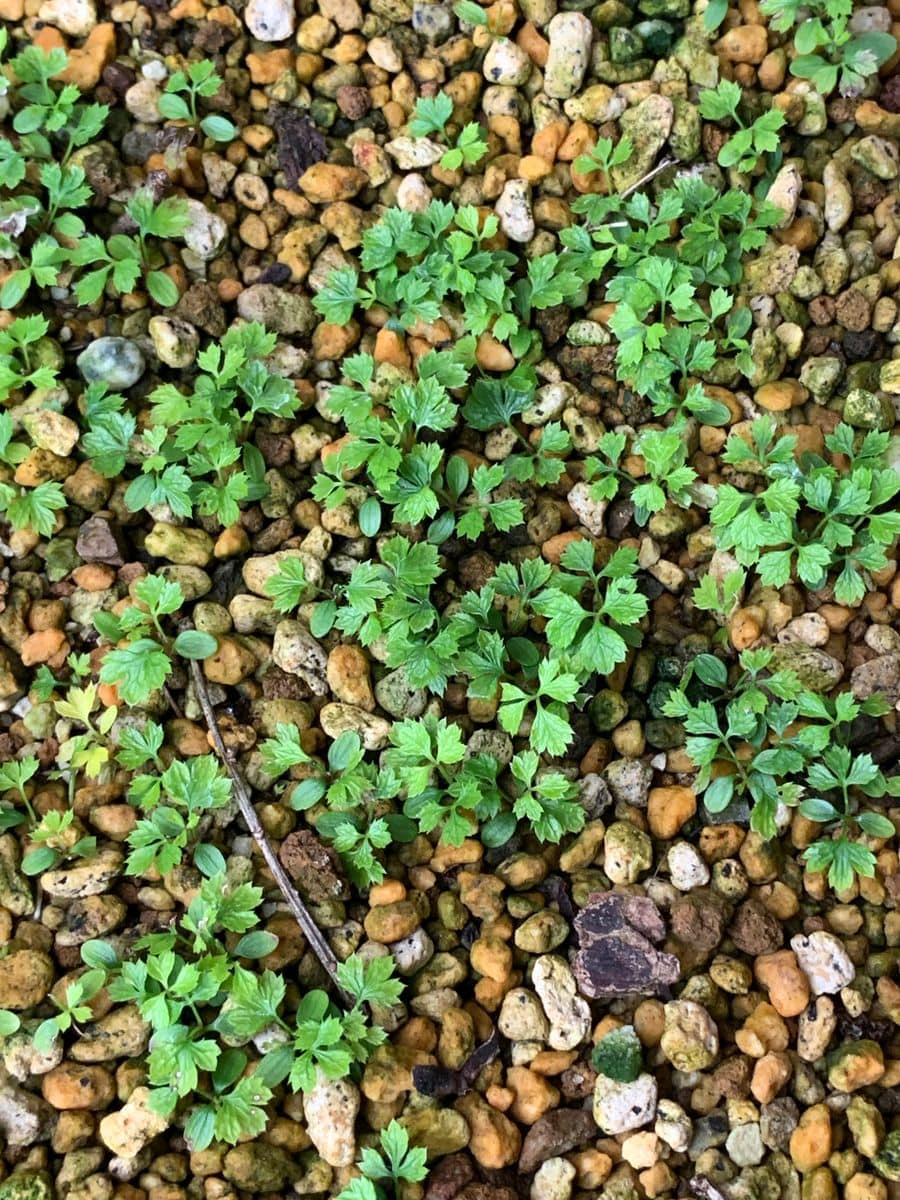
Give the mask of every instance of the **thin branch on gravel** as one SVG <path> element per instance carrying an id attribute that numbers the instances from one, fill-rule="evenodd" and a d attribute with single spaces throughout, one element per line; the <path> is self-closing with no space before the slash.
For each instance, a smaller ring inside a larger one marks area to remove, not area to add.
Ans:
<path id="1" fill-rule="evenodd" d="M 250 792 L 233 756 L 224 744 L 199 662 L 191 661 L 191 669 L 194 685 L 215 750 L 225 765 L 233 782 L 235 796 L 241 813 L 289 907 L 312 949 L 332 981 L 346 1007 L 352 1007 L 352 1000 L 341 986 L 337 976 L 337 960 L 293 885 L 265 834 L 252 803 Z"/>
<path id="2" fill-rule="evenodd" d="M 634 183 L 625 189 L 620 194 L 621 198 L 626 198 L 636 191 L 644 187 L 658 175 L 670 167 L 678 163 L 680 160 L 674 157 L 666 157 L 657 164 L 647 173 Z"/>
<path id="3" fill-rule="evenodd" d="M 625 199 L 648 184 L 661 173 L 681 161 L 674 157 L 665 157 L 643 176 L 618 194 L 621 199 Z M 601 224 L 613 228 L 624 228 L 628 222 L 618 222 L 608 221 Z M 587 227 L 591 229 L 600 227 L 589 223 Z"/>

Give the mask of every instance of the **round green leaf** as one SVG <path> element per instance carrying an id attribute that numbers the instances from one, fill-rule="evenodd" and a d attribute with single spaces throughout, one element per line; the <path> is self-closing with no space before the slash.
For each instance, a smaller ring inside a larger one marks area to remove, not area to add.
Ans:
<path id="1" fill-rule="evenodd" d="M 254 930 L 241 937 L 236 946 L 234 952 L 235 957 L 260 958 L 272 952 L 278 945 L 278 937 L 273 933 L 263 930 Z"/>
<path id="2" fill-rule="evenodd" d="M 228 1048 L 222 1052 L 212 1076 L 213 1084 L 216 1091 L 221 1092 L 225 1090 L 240 1077 L 247 1064 L 248 1059 L 246 1054 L 241 1050 L 236 1048 Z"/>
<path id="3" fill-rule="evenodd" d="M 712 813 L 719 813 L 726 809 L 731 802 L 734 790 L 734 776 L 723 776 L 712 781 L 703 796 L 703 802 L 707 810 Z"/>
<path id="4" fill-rule="evenodd" d="M 515 816 L 510 812 L 502 812 L 481 827 L 480 836 L 483 844 L 489 848 L 496 848 L 504 845 L 514 835 L 517 824 Z"/>
<path id="5" fill-rule="evenodd" d="M 169 120 L 189 120 L 191 115 L 188 104 L 181 96 L 171 93 L 166 93 L 159 97 L 158 108 L 160 115 Z"/>
<path id="6" fill-rule="evenodd" d="M 184 1132 L 185 1138 L 191 1150 L 198 1151 L 206 1149 L 213 1140 L 215 1128 L 215 1111 L 211 1105 L 202 1105 L 193 1108 L 186 1122 Z"/>
<path id="7" fill-rule="evenodd" d="M 358 760 L 361 743 L 359 735 L 354 730 L 345 730 L 331 745 L 328 752 L 328 759 L 331 770 L 336 773 L 346 770 L 354 760 Z"/>
<path id="8" fill-rule="evenodd" d="M 180 656 L 187 659 L 198 660 L 206 659 L 216 652 L 218 645 L 217 639 L 209 633 L 197 630 L 185 630 L 177 636 L 174 645 L 175 652 Z"/>
<path id="9" fill-rule="evenodd" d="M 77 982 L 79 986 L 79 1002 L 86 1002 L 95 996 L 105 984 L 107 976 L 106 970 L 101 966 L 90 970 L 81 975 Z"/>
<path id="10" fill-rule="evenodd" d="M 296 1053 L 292 1044 L 278 1046 L 272 1050 L 267 1051 L 260 1061 L 253 1077 L 266 1087 L 273 1088 L 286 1079 L 294 1063 Z"/>
<path id="11" fill-rule="evenodd" d="M 88 967 L 97 968 L 114 969 L 118 964 L 118 959 L 115 950 L 107 943 L 99 939 L 90 939 L 81 946 L 81 959 Z"/>
<path id="12" fill-rule="evenodd" d="M 0 1037 L 7 1037 L 16 1032 L 20 1026 L 20 1019 L 13 1013 L 7 1010 L 0 1010 Z"/>
<path id="13" fill-rule="evenodd" d="M 40 847 L 25 855 L 22 861 L 21 868 L 24 873 L 31 876 L 39 874 L 54 867 L 59 860 L 57 853 L 48 847 Z"/>
<path id="14" fill-rule="evenodd" d="M 121 636 L 121 627 L 118 621 L 112 613 L 101 611 L 93 614 L 93 623 L 98 632 L 104 637 L 112 641 L 117 641 Z"/>
<path id="15" fill-rule="evenodd" d="M 359 831 L 359 820 L 349 813 L 331 812 L 324 812 L 316 822 L 316 833 L 330 840 L 345 826 L 350 826 L 355 830 Z"/>
<path id="16" fill-rule="evenodd" d="M 826 823 L 839 819 L 840 815 L 833 805 L 825 800 L 817 798 L 811 798 L 803 801 L 799 806 L 799 810 L 802 816 L 809 820 L 822 823 Z M 891 826 L 891 833 L 893 833 L 893 826 Z"/>
<path id="17" fill-rule="evenodd" d="M 237 136 L 237 127 L 227 118 L 217 114 L 212 114 L 205 117 L 200 124 L 202 132 L 207 136 L 218 142 L 230 142 Z"/>
<path id="18" fill-rule="evenodd" d="M 382 518 L 381 505 L 377 499 L 370 497 L 361 505 L 358 515 L 359 526 L 363 534 L 372 537 L 380 531 Z"/>
<path id="19" fill-rule="evenodd" d="M 18 270 L 7 279 L 0 291 L 0 306 L 7 309 L 15 308 L 27 293 L 31 280 L 30 272 L 26 270 Z"/>
<path id="20" fill-rule="evenodd" d="M 523 637 L 512 637 L 507 642 L 507 650 L 515 662 L 524 667 L 535 667 L 540 659 L 540 653 L 533 641 Z"/>
<path id="21" fill-rule="evenodd" d="M 454 499 L 458 499 L 464 491 L 469 481 L 469 468 L 462 456 L 457 454 L 452 456 L 447 463 L 446 472 L 447 485 Z"/>
<path id="22" fill-rule="evenodd" d="M 393 842 L 403 844 L 411 843 L 418 834 L 418 827 L 410 818 L 400 813 L 390 813 L 385 815 L 383 819 L 388 827 Z"/>
<path id="23" fill-rule="evenodd" d="M 295 811 L 304 811 L 312 807 L 321 800 L 325 794 L 326 786 L 322 779 L 307 779 L 298 784 L 293 790 L 289 798 L 289 804 Z"/>
<path id="24" fill-rule="evenodd" d="M 427 537 L 428 543 L 432 545 L 440 545 L 452 535 L 455 525 L 455 517 L 453 513 L 444 512 L 431 522 L 428 528 Z"/>
<path id="25" fill-rule="evenodd" d="M 699 654 L 694 661 L 694 671 L 704 684 L 715 687 L 723 688 L 727 682 L 727 669 L 724 662 L 713 655 L 707 654 Z"/>
<path id="26" fill-rule="evenodd" d="M 147 287 L 152 298 L 162 307 L 170 307 L 177 303 L 179 296 L 178 288 L 170 276 L 160 271 L 150 271 L 146 278 Z"/>
<path id="27" fill-rule="evenodd" d="M 893 822 L 882 814 L 868 811 L 859 815 L 858 822 L 863 831 L 870 836 L 878 838 L 890 838 L 895 834 L 895 828 Z"/>
<path id="28" fill-rule="evenodd" d="M 194 855 L 194 864 L 201 873 L 208 878 L 226 872 L 226 861 L 220 850 L 213 845 L 202 843 L 195 848 Z"/>
<path id="29" fill-rule="evenodd" d="M 48 1053 L 59 1033 L 59 1028 L 56 1020 L 51 1017 L 41 1022 L 35 1031 L 32 1040 L 35 1047 L 40 1053 L 44 1054 Z"/>
<path id="30" fill-rule="evenodd" d="M 315 605 L 310 623 L 310 631 L 314 637 L 321 638 L 331 630 L 337 613 L 337 606 L 334 601 L 328 600 Z"/>

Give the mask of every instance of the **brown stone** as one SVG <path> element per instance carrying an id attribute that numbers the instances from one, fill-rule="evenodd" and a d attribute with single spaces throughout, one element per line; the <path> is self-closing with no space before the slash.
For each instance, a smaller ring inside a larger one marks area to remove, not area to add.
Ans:
<path id="1" fill-rule="evenodd" d="M 597 1128 L 591 1113 L 581 1109 L 558 1109 L 544 1115 L 532 1125 L 525 1138 L 519 1158 L 518 1168 L 521 1173 L 529 1174 L 548 1158 L 560 1156 L 593 1140 L 597 1135 Z"/>
<path id="2" fill-rule="evenodd" d="M 757 900 L 751 898 L 741 904 L 728 931 L 736 946 L 745 953 L 754 957 L 775 951 L 783 946 L 783 931 L 780 922 Z"/>
<path id="3" fill-rule="evenodd" d="M 338 855 L 329 847 L 325 845 L 309 829 L 291 832 L 284 840 L 279 850 L 279 858 L 304 898 L 313 903 L 324 903 L 331 900 L 349 897 L 349 890 Z"/>
<path id="4" fill-rule="evenodd" d="M 666 929 L 658 909 L 649 897 L 609 892 L 594 893 L 575 918 L 575 925 L 580 941 L 580 948 L 573 967 L 580 991 L 589 998 L 635 992 L 647 995 L 666 989 L 680 977 L 680 966 L 675 956 L 657 950 L 652 943 L 662 941 Z"/>

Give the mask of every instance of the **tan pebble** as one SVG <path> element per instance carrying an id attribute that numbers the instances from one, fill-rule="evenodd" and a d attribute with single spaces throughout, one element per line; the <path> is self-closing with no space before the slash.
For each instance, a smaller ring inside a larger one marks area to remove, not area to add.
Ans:
<path id="1" fill-rule="evenodd" d="M 516 36 L 516 43 L 528 56 L 535 65 L 542 69 L 545 67 L 549 53 L 549 42 L 545 39 L 530 20 L 521 27 Z"/>
<path id="2" fill-rule="evenodd" d="M 808 1006 L 810 995 L 807 977 L 800 968 L 795 955 L 792 950 L 783 950 L 760 956 L 756 961 L 754 969 L 757 980 L 768 990 L 772 1005 L 782 1017 L 798 1016 Z"/>
<path id="3" fill-rule="evenodd" d="M 115 1086 L 112 1074 L 102 1066 L 66 1063 L 41 1076 L 41 1089 L 45 1100 L 58 1110 L 105 1109 L 115 1097 Z"/>
<path id="4" fill-rule="evenodd" d="M 729 622 L 729 637 L 734 648 L 740 651 L 751 648 L 762 634 L 764 622 L 760 620 L 758 606 L 751 608 L 741 608 L 735 611 Z"/>
<path id="5" fill-rule="evenodd" d="M 312 340 L 313 357 L 318 361 L 338 361 L 355 345 L 359 337 L 359 326 L 352 320 L 345 325 L 338 325 L 322 321 L 314 330 Z"/>
<path id="6" fill-rule="evenodd" d="M 817 1104 L 802 1113 L 797 1127 L 792 1134 L 790 1140 L 790 1155 L 794 1166 L 802 1172 L 807 1172 L 827 1163 L 832 1151 L 832 1133 L 829 1110 L 825 1104 Z"/>
<path id="7" fill-rule="evenodd" d="M 471 1135 L 468 1149 L 480 1166 L 490 1170 L 499 1170 L 516 1162 L 521 1148 L 521 1136 L 518 1129 L 508 1118 L 485 1103 L 477 1093 L 472 1092 L 456 1101 L 455 1107 L 465 1118 L 469 1126 Z"/>
<path id="8" fill-rule="evenodd" d="M 761 408 L 771 412 L 782 412 L 805 402 L 809 395 L 808 389 L 797 380 L 789 379 L 783 379 L 761 385 L 754 394 L 755 401 Z"/>
<path id="9" fill-rule="evenodd" d="M 376 706 L 371 683 L 369 661 L 364 651 L 358 646 L 348 643 L 337 646 L 329 653 L 326 670 L 327 682 L 333 693 L 340 701 L 354 705 L 372 713 Z"/>
<path id="10" fill-rule="evenodd" d="M 578 1055 L 576 1051 L 541 1050 L 528 1064 L 530 1070 L 544 1076 L 557 1076 L 570 1068 L 576 1062 Z"/>
<path id="11" fill-rule="evenodd" d="M 844 1200 L 888 1200 L 888 1188 L 886 1182 L 872 1175 L 860 1172 L 856 1172 L 844 1185 Z"/>
<path id="12" fill-rule="evenodd" d="M 502 1113 L 507 1112 L 516 1099 L 516 1093 L 511 1087 L 502 1087 L 496 1084 L 492 1084 L 485 1093 L 485 1097 L 489 1105 L 493 1108 Z"/>
<path id="13" fill-rule="evenodd" d="M 583 535 L 575 531 L 568 531 L 554 535 L 541 544 L 541 549 L 542 556 L 553 565 L 559 565 L 563 553 L 568 545 L 575 541 L 583 541 Z"/>
<path id="14" fill-rule="evenodd" d="M 92 592 L 102 591 L 112 586 L 115 580 L 115 572 L 111 567 L 95 563 L 89 563 L 76 568 L 72 573 L 72 578 L 76 585 L 85 591 Z"/>
<path id="15" fill-rule="evenodd" d="M 486 331 L 479 336 L 476 348 L 476 361 L 483 370 L 499 372 L 511 371 L 515 365 L 515 360 L 510 350 Z"/>
<path id="16" fill-rule="evenodd" d="M 229 636 L 218 637 L 218 644 L 215 652 L 203 661 L 204 676 L 211 682 L 227 686 L 233 686 L 248 678 L 256 669 L 258 665 L 255 655 L 237 639 Z"/>
<path id="17" fill-rule="evenodd" d="M 512 966 L 512 950 L 506 943 L 496 937 L 483 937 L 473 942 L 470 951 L 470 961 L 473 970 L 489 979 L 499 983 L 504 981 L 509 976 Z"/>
<path id="18" fill-rule="evenodd" d="M 224 559 L 247 553 L 250 549 L 250 539 L 246 531 L 239 524 L 225 528 L 219 535 L 214 545 L 213 554 L 215 559 Z"/>
<path id="19" fill-rule="evenodd" d="M 639 1183 L 649 1200 L 653 1200 L 657 1197 L 674 1190 L 678 1181 L 672 1169 L 667 1163 L 660 1161 L 645 1170 L 641 1171 L 638 1176 Z"/>
<path id="20" fill-rule="evenodd" d="M 733 63 L 761 64 L 766 54 L 768 48 L 767 31 L 763 25 L 741 25 L 728 30 L 716 44 L 716 50 Z"/>
<path id="21" fill-rule="evenodd" d="M 299 179 L 298 186 L 305 196 L 314 203 L 323 203 L 350 199 L 355 196 L 366 186 L 368 179 L 365 173 L 357 168 L 326 162 L 318 162 L 309 167 Z"/>
<path id="22" fill-rule="evenodd" d="M 506 1074 L 507 1085 L 515 1092 L 515 1099 L 509 1111 L 516 1120 L 527 1125 L 532 1125 L 550 1109 L 558 1105 L 560 1097 L 559 1091 L 546 1081 L 544 1077 L 526 1067 L 510 1067 Z"/>
<path id="23" fill-rule="evenodd" d="M 654 837 L 664 840 L 672 839 L 678 832 L 696 813 L 697 805 L 696 796 L 691 788 L 683 786 L 651 788 L 648 797 L 647 816 L 650 830 Z"/>
<path id="24" fill-rule="evenodd" d="M 112 23 L 104 22 L 95 26 L 88 35 L 81 47 L 69 51 L 68 63 L 65 69 L 54 77 L 55 81 L 74 85 L 84 92 L 96 87 L 105 68 L 115 57 L 117 49 L 115 27 Z"/>
<path id="25" fill-rule="evenodd" d="M 404 370 L 409 370 L 411 366 L 411 360 L 404 335 L 399 332 L 384 327 L 377 332 L 373 354 L 376 362 L 391 365 Z"/>
<path id="26" fill-rule="evenodd" d="M 63 630 L 50 628 L 34 633 L 25 638 L 20 648 L 20 655 L 23 665 L 30 666 L 42 663 L 53 663 L 61 665 L 69 651 L 69 645 Z"/>
<path id="27" fill-rule="evenodd" d="M 592 149 L 596 142 L 596 135 L 594 129 L 586 122 L 579 119 L 572 123 L 567 132 L 565 138 L 559 147 L 557 153 L 557 161 L 572 162 L 581 155 Z"/>
<path id="28" fill-rule="evenodd" d="M 402 881 L 390 879 L 375 885 L 370 889 L 369 896 L 370 908 L 406 899 L 407 891 Z"/>
<path id="29" fill-rule="evenodd" d="M 735 1041 L 741 1051 L 752 1058 L 763 1059 L 768 1052 L 781 1052 L 787 1049 L 789 1042 L 789 1031 L 782 1017 L 771 1004 L 761 1001 L 747 1018 L 742 1028 L 736 1032 Z"/>
<path id="30" fill-rule="evenodd" d="M 656 1133 L 649 1131 L 640 1131 L 625 1138 L 621 1148 L 623 1160 L 636 1170 L 644 1170 L 654 1165 L 660 1156 L 660 1139 Z"/>
<path id="31" fill-rule="evenodd" d="M 759 1104 L 768 1104 L 774 1099 L 791 1077 L 792 1071 L 791 1060 L 785 1052 L 770 1051 L 758 1060 L 754 1068 L 750 1085 L 751 1094 Z"/>
<path id="32" fill-rule="evenodd" d="M 532 153 L 544 159 L 552 164 L 555 160 L 559 149 L 565 140 L 569 127 L 567 121 L 561 119 L 549 123 L 536 133 L 532 139 L 531 147 Z"/>
<path id="33" fill-rule="evenodd" d="M 281 75 L 290 70 L 293 64 L 293 55 L 289 49 L 278 49 L 263 53 L 249 53 L 246 57 L 246 62 L 252 83 L 265 85 L 274 83 Z"/>
<path id="34" fill-rule="evenodd" d="M 363 923 L 367 934 L 373 941 L 386 944 L 402 940 L 414 932 L 421 925 L 421 916 L 417 907 L 412 901 L 404 900 L 378 906 L 369 910 Z"/>
<path id="35" fill-rule="evenodd" d="M 519 176 L 530 183 L 536 183 L 547 177 L 552 171 L 552 164 L 546 160 L 536 155 L 527 155 L 519 160 Z"/>

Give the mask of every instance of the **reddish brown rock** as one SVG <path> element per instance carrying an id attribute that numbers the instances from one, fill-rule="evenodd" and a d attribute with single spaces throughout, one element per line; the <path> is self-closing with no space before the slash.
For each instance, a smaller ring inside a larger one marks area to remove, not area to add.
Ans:
<path id="1" fill-rule="evenodd" d="M 593 894 L 574 920 L 581 947 L 575 961 L 574 972 L 580 990 L 587 997 L 633 993 L 648 995 L 663 991 L 680 977 L 680 964 L 675 956 L 656 950 L 653 944 L 665 937 L 665 927 L 659 911 L 648 897 L 609 892 Z"/>

